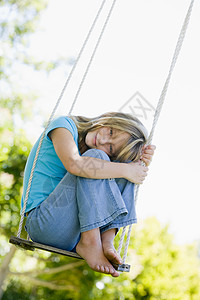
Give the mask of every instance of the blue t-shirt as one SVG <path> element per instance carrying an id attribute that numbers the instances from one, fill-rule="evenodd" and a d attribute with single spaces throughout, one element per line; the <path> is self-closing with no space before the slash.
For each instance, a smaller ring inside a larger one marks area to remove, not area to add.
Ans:
<path id="1" fill-rule="evenodd" d="M 78 148 L 78 133 L 77 128 L 73 120 L 66 116 L 61 117 L 57 118 L 50 123 L 45 133 L 45 136 L 41 147 L 36 165 L 34 172 L 30 190 L 26 208 L 25 212 L 29 211 L 37 206 L 48 197 L 58 184 L 65 175 L 67 171 L 59 158 L 56 153 L 52 142 L 48 135 L 53 129 L 61 127 L 66 129 L 70 131 Z M 23 209 L 23 205 L 30 175 L 33 163 L 39 142 L 40 138 L 39 138 L 33 147 L 28 158 L 25 169 L 23 189 L 23 193 L 21 202 L 21 206 Z"/>

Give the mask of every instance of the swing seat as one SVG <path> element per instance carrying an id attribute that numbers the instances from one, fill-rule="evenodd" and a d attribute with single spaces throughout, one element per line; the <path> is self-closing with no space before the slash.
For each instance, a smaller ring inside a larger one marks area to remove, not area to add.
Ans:
<path id="1" fill-rule="evenodd" d="M 36 248 L 42 250 L 48 251 L 53 253 L 62 255 L 78 259 L 83 259 L 82 257 L 77 254 L 78 253 L 68 251 L 54 247 L 47 245 L 42 244 L 40 243 L 34 242 L 13 236 L 11 236 L 9 242 L 14 245 L 24 249 L 25 250 L 29 250 L 34 251 L 35 249 Z M 113 264 L 113 266 L 117 271 L 124 272 L 130 272 L 130 265 L 127 264 L 123 264 L 119 265 Z"/>

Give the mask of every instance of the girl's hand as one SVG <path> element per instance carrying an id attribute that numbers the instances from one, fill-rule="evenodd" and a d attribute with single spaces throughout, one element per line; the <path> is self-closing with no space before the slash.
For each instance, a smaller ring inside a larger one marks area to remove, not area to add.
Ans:
<path id="1" fill-rule="evenodd" d="M 149 145 L 147 146 L 143 146 L 142 151 L 142 153 L 140 159 L 147 165 L 145 166 L 149 166 L 151 162 L 152 158 L 154 154 L 154 152 L 156 148 L 157 147 L 153 145 Z"/>
<path id="2" fill-rule="evenodd" d="M 145 166 L 143 166 L 141 161 L 137 161 L 139 162 L 132 162 L 125 165 L 127 165 L 126 174 L 125 178 L 130 181 L 137 184 L 142 184 L 144 180 L 147 175 L 148 168 Z"/>

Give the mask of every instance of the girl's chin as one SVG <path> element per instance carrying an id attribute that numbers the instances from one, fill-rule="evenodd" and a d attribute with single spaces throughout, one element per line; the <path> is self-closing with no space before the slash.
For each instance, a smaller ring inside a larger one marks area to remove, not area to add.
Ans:
<path id="1" fill-rule="evenodd" d="M 91 148 L 96 148 L 96 134 L 94 134 L 94 135 L 90 133 L 90 134 L 87 135 L 89 136 L 86 136 L 85 142 L 88 147 Z"/>
<path id="2" fill-rule="evenodd" d="M 94 148 L 94 146 L 92 142 L 93 141 L 87 141 L 89 142 L 86 141 L 85 143 L 88 148 L 90 149 Z"/>

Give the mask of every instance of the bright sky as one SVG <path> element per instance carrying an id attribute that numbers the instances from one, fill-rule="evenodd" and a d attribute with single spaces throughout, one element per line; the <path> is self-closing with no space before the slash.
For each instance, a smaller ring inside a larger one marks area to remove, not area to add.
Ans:
<path id="1" fill-rule="evenodd" d="M 189 0 L 156 0 L 146 1 L 122 0 L 117 2 L 109 24 L 73 113 L 90 116 L 95 116 L 107 111 L 118 111 L 127 101 L 130 97 L 139 92 L 123 110 L 130 111 L 130 106 L 135 109 L 137 114 L 141 114 L 142 110 L 137 110 L 138 101 L 145 101 L 142 105 L 149 109 L 146 121 L 143 114 L 141 119 L 150 131 L 152 119 L 152 106 L 155 107 L 167 76 L 177 40 L 190 2 Z M 170 223 L 170 232 L 175 235 L 177 242 L 184 243 L 200 239 L 200 213 L 199 172 L 200 167 L 199 152 L 199 136 L 200 86 L 199 81 L 200 59 L 200 36 L 199 32 L 200 24 L 200 4 L 197 0 L 194 7 L 190 24 L 178 62 L 174 71 L 164 107 L 159 120 L 153 141 L 157 148 L 147 179 L 140 189 L 139 198 L 137 205 L 138 219 L 142 220 L 149 216 L 156 216 L 163 224 Z M 30 53 L 41 59 L 55 59 L 59 57 L 75 58 L 82 44 L 101 2 L 100 0 L 69 1 L 63 0 L 51 1 L 49 7 L 41 19 L 41 30 L 32 38 L 30 46 Z M 51 112 L 65 82 L 70 68 L 66 63 L 66 68 L 61 68 L 50 76 L 27 74 L 25 80 L 27 85 L 37 90 L 41 96 L 37 106 L 48 117 Z M 76 88 L 93 43 L 99 31 L 99 25 L 96 32 L 71 86 L 64 96 L 57 114 L 67 114 L 73 98 L 72 91 Z M 101 21 L 105 19 L 105 14 L 112 1 L 108 0 Z M 36 123 L 31 133 L 34 137 L 36 132 Z M 40 120 L 36 118 L 35 122 L 40 125 Z"/>

